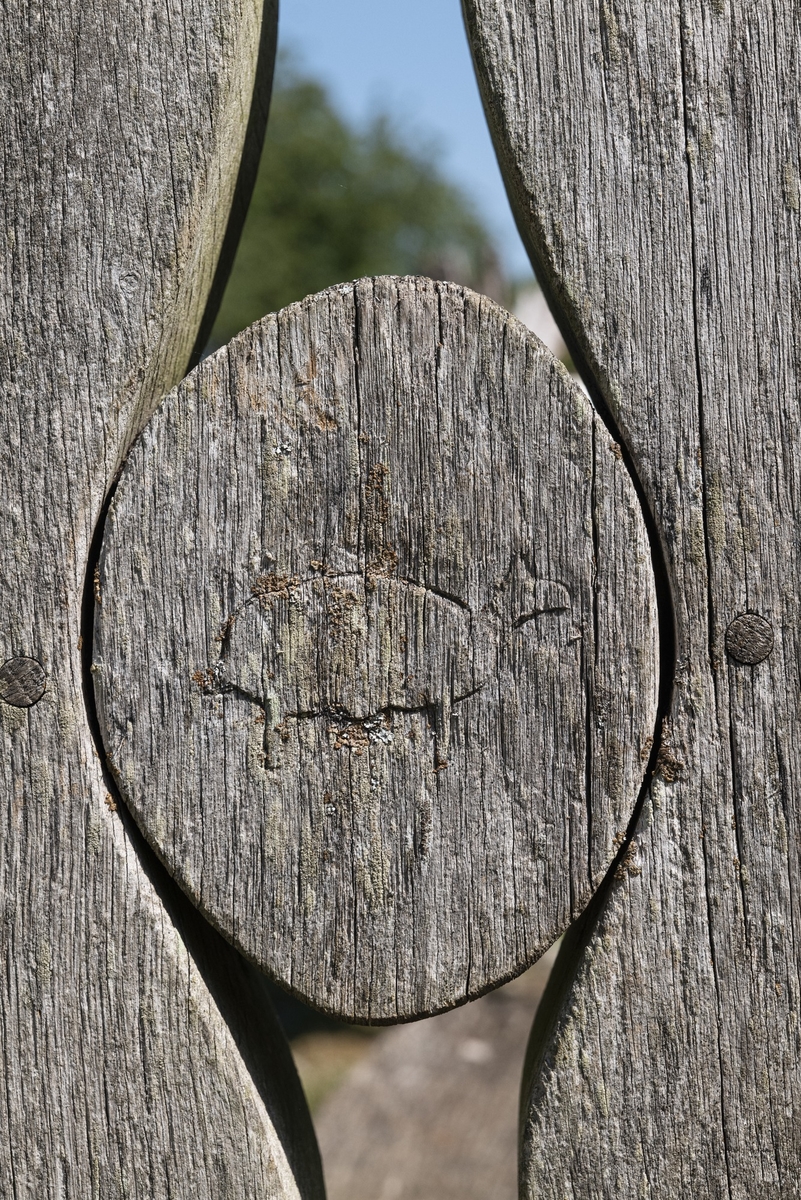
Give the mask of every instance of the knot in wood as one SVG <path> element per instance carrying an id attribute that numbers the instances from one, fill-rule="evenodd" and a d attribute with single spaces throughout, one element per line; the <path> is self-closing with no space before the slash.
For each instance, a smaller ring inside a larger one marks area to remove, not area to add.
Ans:
<path id="1" fill-rule="evenodd" d="M 759 614 L 749 612 L 738 616 L 728 626 L 725 639 L 726 649 L 730 656 L 740 663 L 754 666 L 766 659 L 771 653 L 774 643 L 774 635 L 772 625 Z"/>
<path id="2" fill-rule="evenodd" d="M 0 668 L 0 699 L 10 705 L 23 708 L 35 705 L 42 697 L 46 688 L 46 675 L 40 663 L 35 659 L 25 656 L 20 656 L 7 660 Z"/>

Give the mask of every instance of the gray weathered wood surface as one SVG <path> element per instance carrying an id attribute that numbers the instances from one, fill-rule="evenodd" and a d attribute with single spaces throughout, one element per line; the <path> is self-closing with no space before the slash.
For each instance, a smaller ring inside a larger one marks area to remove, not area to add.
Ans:
<path id="1" fill-rule="evenodd" d="M 218 266 L 248 130 L 256 137 L 268 91 L 277 12 L 252 0 L 187 0 L 94 4 L 11 0 L 0 15 L 0 89 L 3 117 L 3 240 L 0 297 L 0 695 L 0 1079 L 0 1196 L 11 1198 L 285 1197 L 322 1194 L 313 1138 L 289 1057 L 253 971 L 164 884 L 164 874 L 115 805 L 93 738 L 81 656 L 86 575 L 92 538 L 109 485 L 126 448 L 155 404 L 185 370 Z"/>
<path id="2" fill-rule="evenodd" d="M 540 1197 L 792 1197 L 801 1193 L 801 1040 L 799 804 L 800 564 L 799 263 L 801 200 L 799 129 L 801 10 L 795 2 L 741 0 L 602 0 L 464 0 L 486 106 L 520 224 L 575 355 L 623 435 L 657 524 L 669 582 L 660 599 L 675 630 L 675 663 L 661 753 L 636 835 L 638 873 L 613 880 L 604 904 L 575 933 L 534 1038 L 524 1108 L 522 1194 Z"/>
<path id="3" fill-rule="evenodd" d="M 94 679 L 108 762 L 145 833 L 189 896 L 234 943 L 288 987 L 329 1012 L 366 1022 L 402 1020 L 452 1007 L 519 972 L 541 954 L 581 911 L 615 855 L 633 810 L 654 732 L 658 662 L 652 566 L 641 510 L 616 446 L 560 363 L 520 324 L 491 302 L 457 287 L 418 279 L 376 279 L 337 287 L 267 318 L 200 365 L 160 408 L 127 462 L 109 514 L 98 576 Z"/>

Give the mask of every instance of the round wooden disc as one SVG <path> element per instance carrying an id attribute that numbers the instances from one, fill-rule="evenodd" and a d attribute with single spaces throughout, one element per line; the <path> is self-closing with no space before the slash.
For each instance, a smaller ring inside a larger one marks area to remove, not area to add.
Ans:
<path id="1" fill-rule="evenodd" d="M 522 325 L 489 301 L 455 286 L 416 279 L 376 279 L 330 289 L 261 322 L 198 367 L 167 399 L 129 458 L 109 515 L 101 562 L 94 673 L 103 733 L 112 768 L 139 823 L 185 890 L 234 943 L 288 987 L 322 1009 L 360 1021 L 394 1021 L 432 1013 L 477 995 L 528 966 L 578 915 L 611 862 L 636 800 L 655 720 L 658 658 L 655 598 L 647 539 L 638 502 L 616 446 L 562 366 Z"/>

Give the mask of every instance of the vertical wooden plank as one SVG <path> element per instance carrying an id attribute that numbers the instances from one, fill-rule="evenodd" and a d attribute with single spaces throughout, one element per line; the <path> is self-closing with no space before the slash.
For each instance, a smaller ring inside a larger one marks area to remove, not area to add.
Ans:
<path id="1" fill-rule="evenodd" d="M 620 1194 L 729 1197 L 798 1195 L 801 1151 L 797 1133 L 799 958 L 798 508 L 798 89 L 799 11 L 795 4 L 723 0 L 668 0 L 645 7 L 623 0 L 565 5 L 464 0 L 487 110 L 512 196 L 535 262 L 598 401 L 621 431 L 655 520 L 668 571 L 661 602 L 675 633 L 675 662 L 661 748 L 631 854 L 641 874 L 620 873 L 574 937 L 534 1038 L 524 1100 L 523 1195 L 597 1197 Z"/>
<path id="2" fill-rule="evenodd" d="M 0 673 L 0 912 L 0 1052 L 3 1095 L 0 1123 L 0 1194 L 10 1197 L 292 1196 L 322 1192 L 313 1148 L 303 1147 L 302 1107 L 287 1118 L 287 1096 L 303 1106 L 281 1038 L 259 1011 L 256 980 L 235 956 L 209 941 L 195 915 L 153 886 L 158 872 L 116 809 L 91 733 L 91 689 L 83 675 L 82 642 L 92 634 L 83 610 L 87 587 L 102 596 L 86 575 L 92 539 L 107 489 L 130 441 L 158 400 L 184 371 L 207 302 L 236 187 L 254 88 L 263 106 L 271 72 L 276 12 L 251 0 L 144 0 L 139 4 L 13 0 L 0 15 L 4 229 L 0 302 Z M 249 1017 L 235 1019 L 228 1006 L 236 990 Z"/>

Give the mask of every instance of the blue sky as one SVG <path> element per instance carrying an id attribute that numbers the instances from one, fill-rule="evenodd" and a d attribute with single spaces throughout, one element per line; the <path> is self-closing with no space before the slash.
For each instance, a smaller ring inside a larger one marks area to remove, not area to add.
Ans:
<path id="1" fill-rule="evenodd" d="M 508 273 L 515 278 L 530 275 L 530 268 L 513 221 L 486 126 L 463 25 L 460 0 L 279 0 L 279 47 L 293 50 L 310 72 L 327 84 L 335 103 L 346 116 L 362 123 L 381 110 L 396 118 L 410 140 L 434 141 L 441 151 L 444 172 L 466 189 L 493 232 Z"/>

